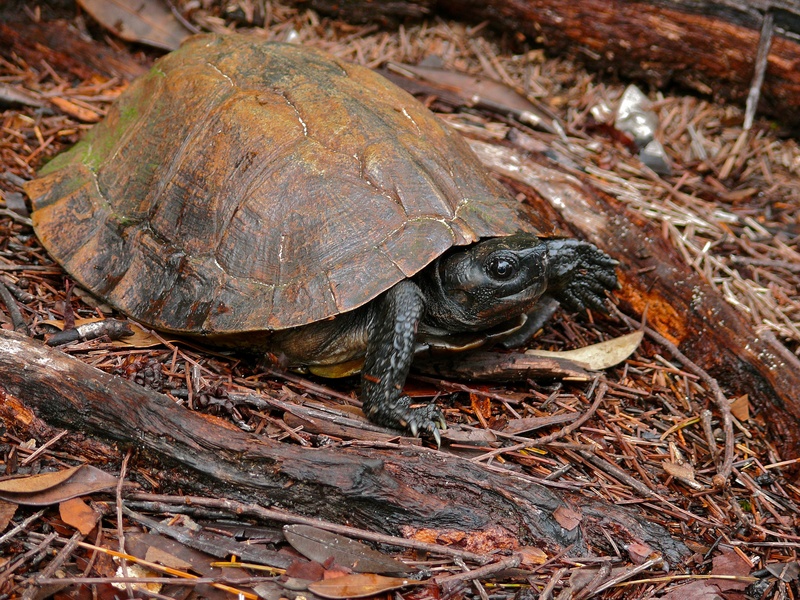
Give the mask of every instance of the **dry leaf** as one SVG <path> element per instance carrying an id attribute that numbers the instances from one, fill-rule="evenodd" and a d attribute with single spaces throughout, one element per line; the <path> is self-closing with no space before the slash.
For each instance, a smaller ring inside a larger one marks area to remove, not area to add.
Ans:
<path id="1" fill-rule="evenodd" d="M 722 575 L 739 577 L 748 579 L 753 566 L 733 548 L 721 545 L 719 554 L 712 559 L 712 565 L 711 575 Z M 713 583 L 723 592 L 731 590 L 744 590 L 752 582 L 745 580 L 712 579 Z"/>
<path id="2" fill-rule="evenodd" d="M 128 322 L 129 326 L 133 330 L 134 334 L 118 340 L 114 340 L 110 342 L 111 346 L 117 348 L 136 348 L 141 349 L 154 347 L 164 344 L 160 339 L 133 322 Z M 79 318 L 75 320 L 75 327 L 91 323 L 99 322 L 106 319 L 101 318 Z M 63 330 L 65 325 L 62 320 L 49 319 L 40 322 L 43 324 L 49 325 L 57 328 Z M 168 341 L 174 341 L 173 338 L 162 338 Z"/>
<path id="3" fill-rule="evenodd" d="M 653 548 L 641 542 L 634 542 L 627 545 L 626 549 L 633 563 L 638 565 L 642 564 L 652 556 L 654 552 Z"/>
<path id="4" fill-rule="evenodd" d="M 88 535 L 94 528 L 101 515 L 85 502 L 79 498 L 73 498 L 59 503 L 59 512 L 62 520 L 67 524 L 79 530 L 81 534 Z"/>
<path id="5" fill-rule="evenodd" d="M 423 582 L 399 578 L 388 577 L 372 574 L 355 574 L 316 582 L 308 586 L 309 591 L 321 597 L 334 599 L 345 598 L 361 598 L 398 589 L 410 585 L 421 585 Z"/>
<path id="6" fill-rule="evenodd" d="M 403 563 L 374 550 L 365 544 L 352 539 L 310 526 L 302 525 L 287 525 L 283 529 L 286 538 L 293 548 L 311 560 L 324 563 L 332 558 L 340 566 L 347 567 L 357 572 L 382 573 L 404 573 L 409 571 L 408 567 Z"/>
<path id="7" fill-rule="evenodd" d="M 4 531 L 10 522 L 14 515 L 18 506 L 16 503 L 8 502 L 0 500 L 0 534 Z"/>
<path id="8" fill-rule="evenodd" d="M 566 530 L 571 531 L 580 524 L 582 517 L 581 513 L 565 506 L 560 506 L 553 512 L 553 516 L 558 523 Z"/>
<path id="9" fill-rule="evenodd" d="M 644 333 L 640 330 L 613 339 L 570 351 L 556 352 L 534 349 L 526 351 L 526 354 L 543 357 L 564 359 L 572 361 L 589 370 L 603 370 L 619 364 L 629 357 L 638 347 L 643 338 Z"/>
<path id="10" fill-rule="evenodd" d="M 534 566 L 543 564 L 548 561 L 548 556 L 546 552 L 540 548 L 528 546 L 525 546 L 518 549 L 518 553 L 522 556 L 522 564 L 528 566 Z"/>
<path id="11" fill-rule="evenodd" d="M 90 465 L 82 465 L 73 468 L 37 475 L 12 479 L 0 482 L 0 498 L 20 504 L 39 506 L 59 503 L 74 497 L 86 495 L 99 491 L 115 487 L 118 481 L 116 477 Z"/>
<path id="12" fill-rule="evenodd" d="M 681 481 L 690 487 L 699 490 L 703 489 L 703 485 L 696 481 L 693 467 L 689 464 L 684 462 L 674 462 L 666 459 L 662 464 L 663 470 L 669 475 Z"/>
<path id="13" fill-rule="evenodd" d="M 483 446 L 497 441 L 496 435 L 490 431 L 482 429 L 462 429 L 456 426 L 452 427 L 448 426 L 448 429 L 443 431 L 441 434 L 442 439 L 451 443 L 470 444 Z"/>
<path id="14" fill-rule="evenodd" d="M 733 416 L 740 421 L 747 421 L 750 417 L 749 396 L 745 394 L 730 402 L 730 411 Z"/>
<path id="15" fill-rule="evenodd" d="M 127 41 L 137 42 L 166 50 L 175 50 L 190 33 L 165 6 L 160 0 L 138 0 L 134 3 L 127 0 L 77 0 L 82 8 L 104 27 L 119 37 Z"/>

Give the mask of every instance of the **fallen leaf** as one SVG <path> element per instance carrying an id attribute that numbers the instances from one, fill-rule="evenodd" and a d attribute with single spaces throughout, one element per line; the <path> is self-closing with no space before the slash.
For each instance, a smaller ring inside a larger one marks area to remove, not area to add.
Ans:
<path id="1" fill-rule="evenodd" d="M 334 599 L 345 598 L 361 598 L 378 594 L 401 588 L 410 585 L 422 585 L 424 582 L 399 578 L 388 577 L 372 574 L 356 574 L 319 581 L 308 586 L 309 591 L 322 597 Z"/>
<path id="2" fill-rule="evenodd" d="M 350 568 L 356 572 L 381 573 L 404 573 L 409 571 L 408 567 L 403 563 L 374 550 L 365 544 L 358 541 L 317 528 L 304 525 L 287 525 L 283 529 L 286 538 L 293 548 L 311 560 L 324 563 L 332 557 L 338 565 Z"/>
<path id="3" fill-rule="evenodd" d="M 144 559 L 149 562 L 156 563 L 175 569 L 189 571 L 195 566 L 192 563 L 181 559 L 173 554 L 155 546 L 149 546 L 145 554 Z"/>
<path id="4" fill-rule="evenodd" d="M 528 350 L 526 354 L 543 357 L 568 359 L 589 370 L 603 370 L 619 364 L 629 357 L 638 347 L 643 338 L 644 331 L 637 331 L 616 338 L 574 350 L 557 352 L 534 349 Z"/>
<path id="5" fill-rule="evenodd" d="M 522 558 L 522 564 L 528 566 L 532 566 L 544 564 L 548 560 L 548 556 L 546 552 L 538 547 L 525 546 L 519 548 L 518 551 Z"/>
<path id="6" fill-rule="evenodd" d="M 649 546 L 640 542 L 633 542 L 625 547 L 633 563 L 638 565 L 642 564 L 652 556 L 655 551 Z"/>
<path id="7" fill-rule="evenodd" d="M 565 506 L 559 506 L 553 513 L 554 519 L 566 530 L 571 531 L 580 524 L 582 517 L 581 513 Z"/>
<path id="8" fill-rule="evenodd" d="M 155 347 L 163 344 L 162 340 L 133 322 L 128 322 L 129 325 L 134 334 L 118 340 L 114 340 L 110 342 L 111 346 L 117 348 L 136 348 L 141 349 Z M 103 318 L 77 318 L 75 321 L 75 327 L 87 324 L 103 321 Z M 49 325 L 57 328 L 63 330 L 65 325 L 62 320 L 49 319 L 40 322 L 43 324 Z M 161 338 L 170 341 L 174 341 L 174 338 Z"/>
<path id="9" fill-rule="evenodd" d="M 499 81 L 491 79 L 439 68 L 395 63 L 389 63 L 389 70 L 410 78 L 418 78 L 455 93 L 468 106 L 477 106 L 503 113 L 509 113 L 519 121 L 562 136 L 564 130 L 558 118 L 542 103 L 533 103 L 515 89 Z"/>
<path id="10" fill-rule="evenodd" d="M 497 441 L 496 435 L 490 431 L 476 428 L 472 429 L 462 429 L 457 426 L 449 427 L 441 433 L 442 439 L 450 443 L 470 444 L 483 446 Z"/>
<path id="11" fill-rule="evenodd" d="M 749 401 L 749 396 L 746 393 L 730 402 L 730 411 L 733 416 L 740 421 L 746 421 L 750 418 Z"/>
<path id="12" fill-rule="evenodd" d="M 715 582 L 705 580 L 703 581 L 696 581 L 683 585 L 677 586 L 661 597 L 661 600 L 724 600 Z"/>
<path id="13" fill-rule="evenodd" d="M 166 7 L 160 0 L 138 0 L 134 3 L 124 0 L 77 0 L 82 8 L 104 27 L 119 37 L 127 41 L 136 42 L 167 50 L 176 50 L 182 41 L 191 34 Z"/>
<path id="14" fill-rule="evenodd" d="M 733 548 L 722 545 L 719 547 L 720 553 L 712 559 L 712 566 L 711 575 L 721 575 L 741 577 L 748 579 L 753 566 Z M 713 583 L 724 592 L 730 590 L 743 590 L 750 585 L 751 581 L 738 581 L 726 579 L 712 579 Z"/>
<path id="15" fill-rule="evenodd" d="M 79 498 L 72 498 L 59 503 L 59 512 L 62 520 L 69 525 L 77 529 L 84 536 L 89 534 L 94 528 L 101 515 L 85 502 Z"/>
<path id="16" fill-rule="evenodd" d="M 38 506 L 56 504 L 74 497 L 88 495 L 95 492 L 115 487 L 118 481 L 116 477 L 90 465 L 83 465 L 59 471 L 11 479 L 0 482 L 0 498 L 20 504 Z"/>
<path id="17" fill-rule="evenodd" d="M 18 504 L 1 500 L 0 501 L 0 534 L 4 531 L 10 522 L 14 515 L 18 506 Z"/>

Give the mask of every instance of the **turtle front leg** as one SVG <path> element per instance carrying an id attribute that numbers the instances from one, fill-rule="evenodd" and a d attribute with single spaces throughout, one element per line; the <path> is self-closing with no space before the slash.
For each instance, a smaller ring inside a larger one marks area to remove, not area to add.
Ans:
<path id="1" fill-rule="evenodd" d="M 618 262 L 590 243 L 572 239 L 553 239 L 546 241 L 547 246 L 547 294 L 555 298 L 568 309 L 578 311 L 590 308 L 607 313 L 605 292 L 617 289 L 619 285 L 616 273 Z"/>
<path id="2" fill-rule="evenodd" d="M 362 371 L 362 393 L 363 409 L 368 418 L 377 424 L 393 428 L 407 429 L 414 435 L 425 432 L 434 437 L 438 445 L 440 441 L 439 428 L 445 428 L 444 416 L 435 404 L 413 406 L 410 398 L 401 393 L 413 359 L 417 329 L 425 308 L 424 295 L 416 284 L 406 279 L 395 285 L 377 302 L 368 322 L 368 341 L 365 361 Z"/>

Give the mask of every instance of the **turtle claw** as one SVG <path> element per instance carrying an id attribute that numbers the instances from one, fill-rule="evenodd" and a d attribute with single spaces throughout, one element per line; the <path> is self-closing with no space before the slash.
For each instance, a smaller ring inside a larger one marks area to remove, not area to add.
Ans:
<path id="1" fill-rule="evenodd" d="M 441 449 L 441 435 L 438 427 L 434 427 L 432 431 L 432 436 L 433 436 L 437 446 L 437 449 Z"/>
<path id="2" fill-rule="evenodd" d="M 446 423 L 443 413 L 434 403 L 413 406 L 411 399 L 406 396 L 402 396 L 389 405 L 365 405 L 365 412 L 370 420 L 381 425 L 392 428 L 405 430 L 415 437 L 424 436 L 433 438 L 439 448 L 441 444 L 441 435 L 438 431 L 446 429 Z"/>
<path id="3" fill-rule="evenodd" d="M 414 437 L 418 437 L 420 434 L 431 437 L 436 441 L 437 448 L 441 447 L 441 437 L 440 430 L 446 429 L 446 423 L 443 415 L 441 411 L 435 404 L 431 404 L 415 407 L 410 407 L 410 400 L 407 398 L 403 398 L 405 406 L 400 420 Z"/>

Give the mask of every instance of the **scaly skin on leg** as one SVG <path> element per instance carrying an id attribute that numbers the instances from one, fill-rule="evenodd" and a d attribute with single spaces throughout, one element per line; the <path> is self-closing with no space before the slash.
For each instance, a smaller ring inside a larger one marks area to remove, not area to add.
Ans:
<path id="1" fill-rule="evenodd" d="M 578 311 L 590 308 L 606 313 L 605 300 L 605 291 L 619 288 L 615 267 L 619 263 L 588 242 L 571 239 L 546 240 L 548 257 L 547 280 L 548 278 L 547 294 L 555 298 L 568 309 Z"/>
<path id="2" fill-rule="evenodd" d="M 414 436 L 423 431 L 434 437 L 438 445 L 440 438 L 438 429 L 445 427 L 444 416 L 434 403 L 418 407 L 411 407 L 411 399 L 401 393 L 413 359 L 416 334 L 424 309 L 424 296 L 416 284 L 406 279 L 394 285 L 379 302 L 370 319 L 367 351 L 362 373 L 362 397 L 364 413 L 374 422 L 389 427 L 409 430 Z"/>

